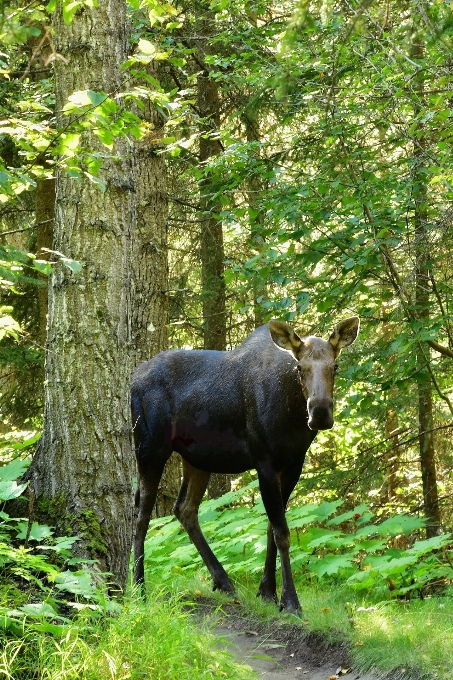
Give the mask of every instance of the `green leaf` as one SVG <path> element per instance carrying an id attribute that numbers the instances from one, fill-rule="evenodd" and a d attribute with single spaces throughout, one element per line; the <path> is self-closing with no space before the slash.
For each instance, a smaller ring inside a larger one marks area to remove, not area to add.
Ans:
<path id="1" fill-rule="evenodd" d="M 70 24 L 75 14 L 79 8 L 82 4 L 82 0 L 63 0 L 63 16 L 64 22 L 68 25 Z"/>
<path id="2" fill-rule="evenodd" d="M 325 575 L 330 575 L 337 574 L 340 569 L 350 568 L 352 565 L 352 559 L 350 556 L 344 555 L 327 554 L 322 559 L 310 561 L 308 569 L 320 578 Z"/>
<path id="3" fill-rule="evenodd" d="M 52 272 L 52 264 L 49 262 L 44 260 L 40 260 L 34 259 L 33 262 L 33 268 L 37 270 L 39 272 L 43 274 L 49 276 Z"/>
<path id="4" fill-rule="evenodd" d="M 5 501 L 14 499 L 19 497 L 28 486 L 28 482 L 24 484 L 18 485 L 16 481 L 0 481 L 0 501 Z"/>
<path id="5" fill-rule="evenodd" d="M 83 265 L 79 262 L 73 259 L 66 257 L 63 253 L 46 248 L 42 248 L 43 251 L 56 255 L 62 263 L 72 271 L 76 275 L 82 271 Z"/>
<path id="6" fill-rule="evenodd" d="M 19 611 L 23 612 L 28 615 L 36 617 L 40 617 L 61 618 L 56 610 L 47 602 L 42 602 L 38 603 L 34 603 L 23 605 L 19 607 Z"/>
<path id="7" fill-rule="evenodd" d="M 41 541 L 46 538 L 49 538 L 53 533 L 49 526 L 45 525 L 41 525 L 36 522 L 33 522 L 29 535 L 29 540 Z M 20 530 L 17 535 L 17 538 L 24 540 L 26 538 L 28 529 L 28 522 L 18 522 L 16 527 Z"/>
<path id="8" fill-rule="evenodd" d="M 420 540 L 416 541 L 413 545 L 408 551 L 412 554 L 421 555 L 434 550 L 438 550 L 451 542 L 451 533 L 442 535 L 434 536 L 425 540 Z"/>
<path id="9" fill-rule="evenodd" d="M 17 480 L 22 475 L 29 465 L 29 461 L 19 458 L 15 458 L 14 460 L 7 464 L 0 467 L 0 480 L 5 482 L 10 481 Z"/>
<path id="10" fill-rule="evenodd" d="M 111 149 L 113 148 L 115 138 L 110 129 L 106 128 L 100 128 L 94 131 L 96 135 L 101 141 L 104 145 Z"/>
<path id="11" fill-rule="evenodd" d="M 377 526 L 377 531 L 381 536 L 392 535 L 396 535 L 408 533 L 421 529 L 425 525 L 425 521 L 421 518 L 404 515 L 397 515 L 389 518 Z"/>
<path id="12" fill-rule="evenodd" d="M 60 590 L 62 590 L 87 597 L 91 597 L 94 591 L 90 573 L 86 571 L 82 572 L 81 571 L 77 572 L 65 571 L 66 572 L 61 572 L 55 576 L 55 586 Z"/>
<path id="13" fill-rule="evenodd" d="M 21 327 L 13 317 L 9 315 L 5 315 L 0 317 L 0 341 L 5 337 L 12 337 L 17 340 L 21 331 Z"/>

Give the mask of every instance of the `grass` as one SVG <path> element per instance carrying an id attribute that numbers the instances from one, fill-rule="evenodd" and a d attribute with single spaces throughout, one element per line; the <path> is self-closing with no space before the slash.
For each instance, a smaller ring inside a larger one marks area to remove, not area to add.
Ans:
<path id="1" fill-rule="evenodd" d="M 18 680 L 135 680 L 146 678 L 157 680 L 187 680 L 211 678 L 233 678 L 237 680 L 251 680 L 256 677 L 248 666 L 236 664 L 228 653 L 215 646 L 215 638 L 207 629 L 201 630 L 194 625 L 187 602 L 183 606 L 178 596 L 166 596 L 160 591 L 154 591 L 146 604 L 137 597 L 131 597 L 125 601 L 120 614 L 88 628 L 70 628 L 61 639 L 31 632 L 20 640 L 6 640 L 0 653 L 0 677 Z"/>
<path id="2" fill-rule="evenodd" d="M 264 622 L 285 621 L 300 627 L 304 633 L 313 632 L 321 633 L 329 642 L 349 641 L 352 660 L 356 671 L 374 670 L 378 675 L 392 673 L 407 677 L 415 677 L 406 673 L 415 673 L 417 678 L 451 680 L 453 671 L 453 589 L 445 591 L 442 596 L 407 601 L 395 600 L 378 601 L 372 592 L 357 591 L 340 584 L 332 587 L 322 585 L 322 581 L 309 586 L 297 586 L 303 609 L 302 618 L 279 613 L 275 604 L 264 603 L 255 596 L 259 581 L 252 578 L 242 578 L 236 585 L 242 607 L 252 617 Z M 210 579 L 202 573 L 196 577 L 181 579 L 177 587 L 192 596 L 208 596 L 220 604 L 226 597 L 210 591 Z"/>
<path id="3" fill-rule="evenodd" d="M 211 591 L 210 577 L 201 570 L 195 578 L 176 573 L 171 586 L 166 589 L 150 587 L 148 602 L 144 603 L 135 595 L 126 598 L 116 616 L 96 621 L 88 620 L 73 626 L 60 638 L 30 630 L 20 639 L 4 637 L 0 652 L 0 677 L 16 680 L 136 680 L 146 678 L 157 680 L 175 680 L 217 678 L 236 680 L 251 680 L 256 677 L 248 666 L 236 664 L 230 655 L 215 645 L 215 637 L 206 625 L 194 622 L 191 603 L 208 596 L 215 608 L 230 599 L 225 596 Z M 331 642 L 349 640 L 355 670 L 364 671 L 372 669 L 382 674 L 398 671 L 401 677 L 414 677 L 441 680 L 451 680 L 453 665 L 453 590 L 447 591 L 441 596 L 405 602 L 399 600 L 377 601 L 373 594 L 350 590 L 343 585 L 332 587 L 321 586 L 322 581 L 298 588 L 304 615 L 299 617 L 279 612 L 276 606 L 256 598 L 257 579 L 244 577 L 236 583 L 241 605 L 237 613 L 247 612 L 251 618 L 264 622 L 285 622 L 300 627 L 302 633 L 318 632 Z"/>

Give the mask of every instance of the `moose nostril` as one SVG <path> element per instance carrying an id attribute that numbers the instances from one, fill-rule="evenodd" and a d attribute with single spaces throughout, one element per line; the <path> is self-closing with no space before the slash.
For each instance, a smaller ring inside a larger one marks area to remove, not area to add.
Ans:
<path id="1" fill-rule="evenodd" d="M 329 429 L 333 428 L 332 401 L 330 398 L 318 404 L 311 402 L 308 409 L 309 415 L 308 426 L 313 430 L 320 430 Z"/>

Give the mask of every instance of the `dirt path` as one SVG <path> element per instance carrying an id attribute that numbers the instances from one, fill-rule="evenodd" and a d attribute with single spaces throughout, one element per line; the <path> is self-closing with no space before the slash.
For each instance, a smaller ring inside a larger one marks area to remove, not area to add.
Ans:
<path id="1" fill-rule="evenodd" d="M 320 635 L 309 633 L 291 622 L 275 620 L 264 623 L 253 619 L 239 606 L 231 604 L 224 604 L 220 607 L 208 598 L 199 598 L 195 609 L 196 617 L 204 620 L 219 639 L 219 644 L 224 646 L 240 663 L 250 665 L 260 678 L 267 680 L 342 680 L 383 680 L 383 678 L 371 673 L 361 674 L 350 667 L 348 649 L 346 643 L 330 643 Z"/>
<path id="2" fill-rule="evenodd" d="M 279 627 L 274 636 L 270 631 L 260 633 L 256 630 L 245 628 L 239 631 L 237 620 L 229 624 L 225 621 L 213 629 L 214 633 L 220 637 L 232 655 L 241 663 L 246 663 L 254 669 L 258 676 L 267 680 L 335 680 L 343 677 L 347 680 L 378 680 L 376 675 L 354 673 L 348 666 L 346 651 L 340 646 L 330 646 L 315 638 L 303 639 L 288 627 L 286 631 Z"/>

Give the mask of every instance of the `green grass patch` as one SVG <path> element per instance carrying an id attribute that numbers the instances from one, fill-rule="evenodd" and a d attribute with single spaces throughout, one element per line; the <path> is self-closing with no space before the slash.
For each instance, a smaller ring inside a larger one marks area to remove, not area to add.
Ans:
<path id="1" fill-rule="evenodd" d="M 187 600 L 183 604 L 178 596 L 170 596 L 160 590 L 151 592 L 148 603 L 144 603 L 137 597 L 128 598 L 123 604 L 118 615 L 99 621 L 87 628 L 80 625 L 67 628 L 63 637 L 58 637 L 30 632 L 21 639 L 5 640 L 0 655 L 0 675 L 18 680 L 121 680 L 152 678 L 156 680 L 188 680 L 210 678 L 234 678 L 238 680 L 252 680 L 256 677 L 248 666 L 236 664 L 227 652 L 215 646 L 215 636 L 206 628 L 201 630 L 194 623 Z"/>
<path id="2" fill-rule="evenodd" d="M 260 501 L 256 502 L 256 482 L 244 488 L 203 504 L 200 509 L 201 524 L 210 545 L 235 584 L 244 611 L 264 621 L 289 620 L 304 631 L 320 633 L 331 642 L 348 639 L 356 670 L 364 671 L 372 668 L 383 674 L 397 670 L 404 674 L 409 669 L 419 677 L 450 680 L 453 666 L 453 599 L 448 588 L 453 579 L 451 535 L 440 535 L 427 540 L 423 538 L 424 520 L 402 513 L 377 520 L 365 504 L 343 513 L 339 501 L 290 508 L 287 514 L 292 533 L 291 555 L 296 585 L 303 608 L 303 616 L 299 618 L 278 611 L 276 605 L 263 603 L 255 597 L 264 563 L 267 521 Z M 198 592 L 204 596 L 210 594 L 211 580 L 188 536 L 174 518 L 163 518 L 152 522 L 145 548 L 145 563 L 149 581 L 170 584 L 193 597 Z"/>
<path id="3" fill-rule="evenodd" d="M 351 660 L 356 671 L 374 670 L 378 675 L 398 671 L 403 675 L 416 672 L 416 678 L 451 680 L 453 662 L 453 591 L 445 591 L 444 596 L 428 597 L 423 599 L 379 601 L 371 592 L 366 595 L 341 584 L 332 587 L 313 582 L 311 586 L 296 584 L 303 608 L 303 617 L 278 612 L 276 604 L 263 602 L 256 595 L 258 579 L 245 577 L 235 582 L 241 605 L 238 612 L 262 623 L 289 623 L 300 628 L 302 634 L 319 633 L 330 643 L 349 642 Z M 226 595 L 211 592 L 210 577 L 202 572 L 195 577 L 181 577 L 175 581 L 176 588 L 188 598 L 201 599 L 204 605 L 208 596 L 218 606 L 230 600 Z"/>

